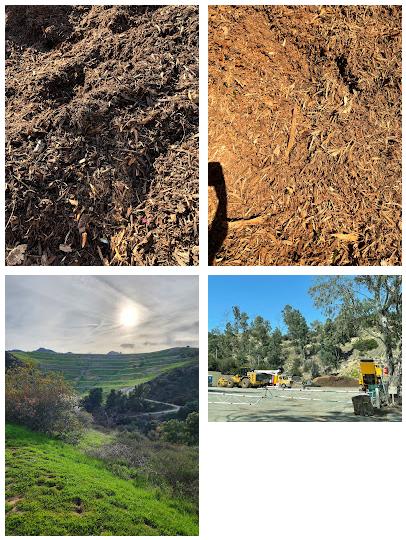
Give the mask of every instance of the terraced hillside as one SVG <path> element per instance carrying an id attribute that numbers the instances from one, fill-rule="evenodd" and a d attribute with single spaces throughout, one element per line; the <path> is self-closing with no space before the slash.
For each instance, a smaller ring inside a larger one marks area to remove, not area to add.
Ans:
<path id="1" fill-rule="evenodd" d="M 63 372 L 64 377 L 82 394 L 94 387 L 101 387 L 106 390 L 123 388 L 146 382 L 161 374 L 176 368 L 198 362 L 198 349 L 186 347 L 184 348 L 174 348 L 155 352 L 138 354 L 80 354 L 45 352 L 12 352 L 13 356 L 24 361 L 30 361 L 45 371 Z"/>

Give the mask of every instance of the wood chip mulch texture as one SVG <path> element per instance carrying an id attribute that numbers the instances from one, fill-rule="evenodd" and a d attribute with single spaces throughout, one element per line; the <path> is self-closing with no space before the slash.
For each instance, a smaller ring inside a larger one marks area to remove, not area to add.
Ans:
<path id="1" fill-rule="evenodd" d="M 7 6 L 6 14 L 6 262 L 10 265 L 198 265 L 198 7 L 192 6 Z"/>
<path id="2" fill-rule="evenodd" d="M 401 265 L 401 6 L 210 6 L 209 14 L 209 263 L 217 265 Z"/>

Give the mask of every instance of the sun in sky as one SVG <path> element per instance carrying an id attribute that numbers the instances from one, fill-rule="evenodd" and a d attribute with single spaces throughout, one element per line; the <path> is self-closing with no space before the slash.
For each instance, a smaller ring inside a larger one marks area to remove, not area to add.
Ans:
<path id="1" fill-rule="evenodd" d="M 138 311 L 134 305 L 129 304 L 122 307 L 120 311 L 119 318 L 120 325 L 129 328 L 134 327 L 138 323 L 139 317 Z"/>

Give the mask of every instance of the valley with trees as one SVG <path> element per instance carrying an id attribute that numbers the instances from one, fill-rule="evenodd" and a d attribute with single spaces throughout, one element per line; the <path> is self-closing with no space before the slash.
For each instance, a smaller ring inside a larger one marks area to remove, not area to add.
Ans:
<path id="1" fill-rule="evenodd" d="M 390 378 L 397 386 L 401 386 L 402 356 L 401 315 L 402 303 L 401 276 L 323 276 L 314 279 L 307 293 L 315 306 L 323 316 L 318 320 L 308 321 L 297 306 L 286 305 L 281 312 L 283 325 L 272 328 L 270 322 L 259 314 L 251 317 L 236 305 L 232 308 L 232 316 L 222 327 L 212 328 L 209 332 L 209 370 L 232 374 L 245 366 L 251 369 L 280 369 L 301 380 L 335 377 L 342 377 L 356 385 L 359 377 L 359 362 L 361 358 L 374 358 L 387 364 Z M 301 301 L 299 297 L 296 302 L 300 306 Z M 272 298 L 268 299 L 272 309 Z"/>
<path id="2" fill-rule="evenodd" d="M 6 400 L 7 438 L 6 453 L 8 465 L 6 481 L 6 533 L 16 535 L 128 535 L 194 535 L 197 529 L 198 485 L 198 351 L 194 349 L 186 366 L 166 370 L 167 376 L 159 375 L 150 381 L 127 389 L 95 387 L 81 396 L 61 372 L 44 371 L 33 363 L 24 361 L 29 355 L 6 352 Z M 183 384 L 187 381 L 189 391 L 187 396 L 183 390 Z M 162 396 L 174 403 L 159 401 Z"/>
<path id="3" fill-rule="evenodd" d="M 198 510 L 199 477 L 198 462 L 199 426 L 197 311 L 197 279 L 118 277 L 104 278 L 20 276 L 6 279 L 6 341 L 9 345 L 5 355 L 6 474 L 5 485 L 6 515 L 6 535 L 18 536 L 195 536 L 199 533 Z M 39 338 L 43 344 L 34 350 L 23 350 L 20 343 L 38 343 Z M 90 342 L 95 343 L 93 353 L 84 353 Z M 156 342 L 169 345 L 157 351 Z M 58 342 L 65 352 L 54 352 Z"/>

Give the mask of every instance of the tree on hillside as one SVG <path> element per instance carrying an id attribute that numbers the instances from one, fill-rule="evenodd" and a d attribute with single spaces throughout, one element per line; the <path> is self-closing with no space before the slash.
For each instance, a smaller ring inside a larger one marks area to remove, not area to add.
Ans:
<path id="1" fill-rule="evenodd" d="M 233 312 L 233 320 L 231 324 L 231 328 L 226 325 L 226 334 L 231 331 L 234 338 L 232 344 L 233 345 L 232 352 L 232 357 L 236 364 L 239 365 L 246 363 L 249 352 L 249 317 L 246 312 L 242 312 L 238 306 L 233 306 L 232 310 Z"/>
<path id="2" fill-rule="evenodd" d="M 218 371 L 226 371 L 231 367 L 235 367 L 236 363 L 232 356 L 233 352 L 235 335 L 231 327 L 231 323 L 227 323 L 226 329 L 223 333 L 218 329 L 214 329 L 208 333 L 209 361 L 209 370 Z"/>
<path id="3" fill-rule="evenodd" d="M 267 369 L 280 367 L 284 362 L 282 345 L 283 341 L 283 335 L 279 329 L 272 330 L 269 321 L 260 316 L 256 316 L 250 323 L 248 315 L 240 310 L 238 306 L 233 306 L 233 320 L 227 322 L 223 332 L 218 329 L 214 329 L 208 334 L 209 362 L 209 370 L 220 371 L 224 373 L 234 372 L 243 366 L 248 366 L 252 369 Z"/>
<path id="4" fill-rule="evenodd" d="M 283 311 L 283 318 L 285 323 L 288 328 L 288 335 L 299 352 L 303 361 L 306 359 L 306 346 L 309 341 L 309 329 L 305 319 L 298 309 L 296 309 L 289 305 L 286 305 Z"/>
<path id="5" fill-rule="evenodd" d="M 400 384 L 401 380 L 401 318 L 402 305 L 401 276 L 357 276 L 353 277 L 345 276 L 319 277 L 310 291 L 316 306 L 324 309 L 328 316 L 336 316 L 345 311 L 349 323 L 350 319 L 353 324 L 365 329 L 375 338 L 383 343 L 390 376 Z M 398 353 L 395 358 L 396 349 Z"/>
<path id="6" fill-rule="evenodd" d="M 342 305 L 340 308 L 338 313 L 334 320 L 335 333 L 338 341 L 341 344 L 345 344 L 353 338 L 358 336 L 362 325 L 361 317 L 354 317 L 352 308 L 348 305 Z"/>
<path id="7" fill-rule="evenodd" d="M 336 370 L 339 368 L 342 352 L 340 346 L 339 336 L 337 333 L 335 325 L 331 319 L 327 319 L 322 328 L 319 351 L 320 359 L 325 367 L 329 370 L 333 369 Z"/>
<path id="8" fill-rule="evenodd" d="M 150 386 L 141 384 L 136 386 L 129 392 L 127 400 L 127 407 L 129 411 L 134 412 L 139 412 L 144 410 L 144 402 L 148 395 L 150 391 Z"/>
<path id="9" fill-rule="evenodd" d="M 110 415 L 117 414 L 126 411 L 126 405 L 127 397 L 122 391 L 118 390 L 112 389 L 108 395 L 107 394 L 106 403 L 104 409 Z"/>
<path id="10" fill-rule="evenodd" d="M 245 339 L 247 339 L 248 353 L 247 351 L 246 362 L 251 369 L 265 369 L 269 367 L 269 360 L 271 340 L 271 327 L 269 322 L 260 316 L 256 316 L 245 333 Z"/>
<path id="11" fill-rule="evenodd" d="M 199 412 L 191 412 L 186 419 L 186 428 L 187 444 L 191 446 L 197 445 L 199 441 Z"/>
<path id="12" fill-rule="evenodd" d="M 243 334 L 248 331 L 249 326 L 248 321 L 249 321 L 249 317 L 247 313 L 241 311 L 238 306 L 233 306 L 232 309 L 234 319 L 232 324 L 236 334 Z"/>
<path id="13" fill-rule="evenodd" d="M 323 323 L 317 320 L 311 322 L 309 332 L 309 336 L 310 340 L 317 343 L 319 341 L 323 331 Z"/>
<path id="14" fill-rule="evenodd" d="M 103 388 L 91 388 L 87 397 L 86 395 L 81 401 L 81 405 L 86 411 L 91 413 L 100 408 L 102 404 L 103 398 Z"/>
<path id="15" fill-rule="evenodd" d="M 186 403 L 185 405 L 181 407 L 177 414 L 177 418 L 181 420 L 185 420 L 188 415 L 192 412 L 199 412 L 199 403 L 197 399 Z"/>
<path id="16" fill-rule="evenodd" d="M 216 371 L 229 372 L 235 371 L 239 366 L 247 364 L 250 344 L 249 341 L 250 334 L 249 317 L 245 312 L 242 312 L 238 306 L 233 306 L 232 310 L 233 314 L 233 319 L 227 322 L 223 332 L 216 329 L 209 333 L 209 368 Z"/>
<path id="17" fill-rule="evenodd" d="M 272 333 L 270 337 L 269 350 L 268 359 L 269 369 L 276 369 L 283 366 L 285 360 L 282 346 L 283 342 L 283 337 L 282 333 L 278 327 Z"/>

